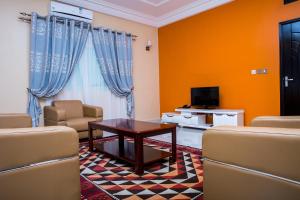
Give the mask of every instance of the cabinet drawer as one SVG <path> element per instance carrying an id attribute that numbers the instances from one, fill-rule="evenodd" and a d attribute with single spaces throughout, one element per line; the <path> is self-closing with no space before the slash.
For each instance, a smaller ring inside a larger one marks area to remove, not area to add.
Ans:
<path id="1" fill-rule="evenodd" d="M 183 124 L 187 124 L 190 125 L 197 124 L 197 120 L 198 118 L 194 116 L 181 116 L 181 120 L 179 121 Z"/>
<path id="2" fill-rule="evenodd" d="M 235 114 L 213 114 L 213 125 L 216 126 L 228 125 L 231 126 L 237 126 L 238 124 L 237 115 Z"/>
<path id="3" fill-rule="evenodd" d="M 180 119 L 180 115 L 175 113 L 163 113 L 162 116 L 162 122 L 173 123 L 179 123 Z"/>
<path id="4" fill-rule="evenodd" d="M 205 116 L 203 115 L 182 115 L 180 121 L 180 123 L 190 125 L 196 125 L 205 124 Z"/>

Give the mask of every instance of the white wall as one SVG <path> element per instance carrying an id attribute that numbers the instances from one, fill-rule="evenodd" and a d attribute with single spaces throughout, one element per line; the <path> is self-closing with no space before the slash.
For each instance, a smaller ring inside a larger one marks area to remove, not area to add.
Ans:
<path id="1" fill-rule="evenodd" d="M 27 96 L 26 88 L 28 87 L 29 67 L 29 41 L 30 25 L 17 20 L 18 12 L 24 11 L 25 12 L 31 12 L 31 10 L 36 10 L 43 14 L 47 13 L 47 1 L 31 0 L 24 1 L 20 0 L 0 0 L 0 25 L 1 29 L 0 34 L 0 92 L 1 96 L 0 101 L 0 113 L 7 112 L 26 112 Z"/>
<path id="2" fill-rule="evenodd" d="M 46 15 L 48 11 L 49 0 L 0 0 L 0 25 L 1 29 L 0 34 L 0 92 L 1 96 L 0 101 L 0 113 L 9 112 L 26 112 L 27 102 L 27 92 L 29 72 L 29 51 L 30 25 L 26 23 L 17 20 L 18 12 L 28 12 L 35 11 L 42 15 Z M 134 43 L 134 51 L 133 55 L 134 59 L 133 73 L 134 77 L 136 114 L 136 118 L 146 120 L 159 118 L 160 113 L 159 98 L 159 75 L 158 52 L 158 36 L 156 28 L 98 13 L 95 13 L 94 25 L 107 27 L 132 33 L 139 36 Z M 153 48 L 149 51 L 145 51 L 145 46 L 148 39 L 152 40 Z"/>

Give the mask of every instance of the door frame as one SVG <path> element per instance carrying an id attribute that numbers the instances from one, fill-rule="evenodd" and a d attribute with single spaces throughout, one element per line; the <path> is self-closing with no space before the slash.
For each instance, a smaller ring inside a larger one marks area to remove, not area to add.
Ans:
<path id="1" fill-rule="evenodd" d="M 279 37 L 280 59 L 280 83 L 279 81 L 280 87 L 280 114 L 282 117 L 285 113 L 284 102 L 284 89 L 285 91 L 284 84 L 283 67 L 283 41 L 284 43 L 283 39 L 282 26 L 288 24 L 300 21 L 300 18 L 297 18 L 293 19 L 285 21 L 279 23 Z"/>

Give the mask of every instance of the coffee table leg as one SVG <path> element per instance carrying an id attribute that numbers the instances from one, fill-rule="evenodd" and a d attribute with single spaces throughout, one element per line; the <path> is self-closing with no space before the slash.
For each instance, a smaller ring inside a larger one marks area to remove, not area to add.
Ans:
<path id="1" fill-rule="evenodd" d="M 89 151 L 93 151 L 94 150 L 93 147 L 93 130 L 89 125 L 88 129 L 89 135 Z"/>
<path id="2" fill-rule="evenodd" d="M 143 174 L 144 172 L 144 160 L 143 143 L 143 138 L 141 137 L 136 137 L 134 138 L 135 152 L 135 170 L 136 174 Z"/>
<path id="3" fill-rule="evenodd" d="M 124 136 L 122 135 L 120 135 L 118 136 L 119 140 L 119 152 L 121 156 L 124 156 Z"/>
<path id="4" fill-rule="evenodd" d="M 176 162 L 177 153 L 176 142 L 176 128 L 172 129 L 172 153 L 171 162 Z"/>

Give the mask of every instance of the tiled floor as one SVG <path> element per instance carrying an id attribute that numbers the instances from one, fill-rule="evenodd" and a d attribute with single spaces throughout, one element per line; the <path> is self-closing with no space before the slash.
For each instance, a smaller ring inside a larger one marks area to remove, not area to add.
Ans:
<path id="1" fill-rule="evenodd" d="M 203 130 L 189 128 L 185 128 L 177 127 L 177 144 L 191 147 L 198 148 L 202 149 L 202 140 Z M 162 135 L 152 137 L 150 138 L 154 139 L 167 142 L 171 142 L 171 134 L 166 134 Z"/>
<path id="2" fill-rule="evenodd" d="M 177 127 L 177 144 L 191 147 L 198 148 L 202 149 L 202 140 L 203 130 L 198 129 L 186 128 Z M 153 139 L 161 141 L 170 142 L 171 142 L 171 134 L 166 134 L 162 135 L 151 137 Z M 111 133 L 104 132 L 104 137 L 112 135 Z"/>

